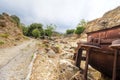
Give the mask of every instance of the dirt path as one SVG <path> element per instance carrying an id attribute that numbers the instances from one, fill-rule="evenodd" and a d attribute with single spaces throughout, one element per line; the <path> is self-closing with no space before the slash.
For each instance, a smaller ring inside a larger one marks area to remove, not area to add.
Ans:
<path id="1" fill-rule="evenodd" d="M 32 59 L 33 54 L 36 50 L 36 41 L 34 40 L 29 40 L 31 41 L 27 41 L 23 43 L 20 45 L 12 47 L 13 48 L 0 49 L 0 80 L 23 80 L 25 79 L 27 74 L 28 74 L 28 67 Z"/>

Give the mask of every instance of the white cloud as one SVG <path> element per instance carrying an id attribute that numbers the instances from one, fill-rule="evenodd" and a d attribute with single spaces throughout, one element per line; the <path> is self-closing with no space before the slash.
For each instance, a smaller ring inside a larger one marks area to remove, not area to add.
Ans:
<path id="1" fill-rule="evenodd" d="M 80 20 L 84 18 L 86 20 L 91 20 L 102 16 L 105 12 L 118 6 L 119 6 L 120 2 L 119 0 L 1 0 L 0 3 L 0 8 L 1 8 L 0 12 L 7 12 L 11 14 L 15 14 L 19 16 L 21 19 L 23 23 L 29 24 L 33 22 L 40 22 L 44 24 L 48 24 L 52 23 L 57 25 L 60 28 L 56 29 L 62 32 L 63 32 L 68 28 L 75 28 L 77 24 L 78 24 Z M 63 28 L 64 26 L 64 29 L 60 29 Z"/>

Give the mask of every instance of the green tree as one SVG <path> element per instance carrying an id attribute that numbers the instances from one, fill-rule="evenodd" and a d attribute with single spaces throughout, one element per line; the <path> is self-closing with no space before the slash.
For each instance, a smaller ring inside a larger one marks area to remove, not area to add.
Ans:
<path id="1" fill-rule="evenodd" d="M 76 32 L 74 33 L 79 35 L 84 31 L 87 24 L 87 23 L 83 18 L 77 26 L 75 31 Z"/>
<path id="2" fill-rule="evenodd" d="M 43 25 L 39 23 L 35 23 L 31 24 L 28 28 L 28 34 L 26 35 L 31 36 L 33 36 L 32 31 L 37 28 L 39 31 L 41 36 L 42 34 L 43 36 L 43 28 L 42 27 Z"/>
<path id="3" fill-rule="evenodd" d="M 37 28 L 33 30 L 32 33 L 33 37 L 38 38 L 40 37 L 40 33 L 39 28 L 38 30 Z"/>
<path id="4" fill-rule="evenodd" d="M 52 25 L 47 25 L 47 29 L 46 27 L 44 34 L 45 32 L 45 36 L 51 37 L 53 33 L 54 29 L 55 31 L 56 26 L 51 24 Z"/>
<path id="5" fill-rule="evenodd" d="M 73 29 L 68 29 L 67 31 L 66 29 L 66 34 L 73 34 L 75 30 Z"/>
<path id="6" fill-rule="evenodd" d="M 45 29 L 45 36 L 51 37 L 52 33 L 53 32 L 49 29 Z"/>
<path id="7" fill-rule="evenodd" d="M 23 35 L 27 36 L 28 32 L 28 28 L 29 27 L 25 26 L 26 25 L 22 23 L 20 24 L 22 31 Z"/>

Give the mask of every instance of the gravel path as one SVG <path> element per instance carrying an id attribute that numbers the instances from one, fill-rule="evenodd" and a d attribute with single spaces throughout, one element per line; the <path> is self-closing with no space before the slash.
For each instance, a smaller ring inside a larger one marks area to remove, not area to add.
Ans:
<path id="1" fill-rule="evenodd" d="M 29 40 L 31 41 L 27 41 L 25 42 L 20 45 L 12 47 L 13 48 L 0 49 L 0 80 L 24 80 L 26 77 L 28 73 L 28 67 L 32 59 L 33 54 L 36 50 L 36 41 L 34 40 Z"/>

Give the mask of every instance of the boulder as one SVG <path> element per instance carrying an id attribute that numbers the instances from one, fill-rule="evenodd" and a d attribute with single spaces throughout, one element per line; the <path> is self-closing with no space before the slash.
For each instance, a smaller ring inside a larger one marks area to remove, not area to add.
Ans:
<path id="1" fill-rule="evenodd" d="M 60 67 L 59 71 L 60 69 L 60 76 L 59 74 L 60 79 L 58 80 L 70 80 L 70 79 L 79 69 L 75 66 L 69 61 L 65 60 L 67 59 L 62 59 L 61 61 L 60 59 L 59 65 L 60 63 L 59 69 Z"/>
<path id="2" fill-rule="evenodd" d="M 56 53 L 52 50 L 51 49 L 47 52 L 48 56 L 48 57 L 53 58 L 56 56 Z"/>
<path id="3" fill-rule="evenodd" d="M 59 47 L 57 46 L 52 46 L 51 49 L 56 53 L 60 53 L 61 52 Z"/>

